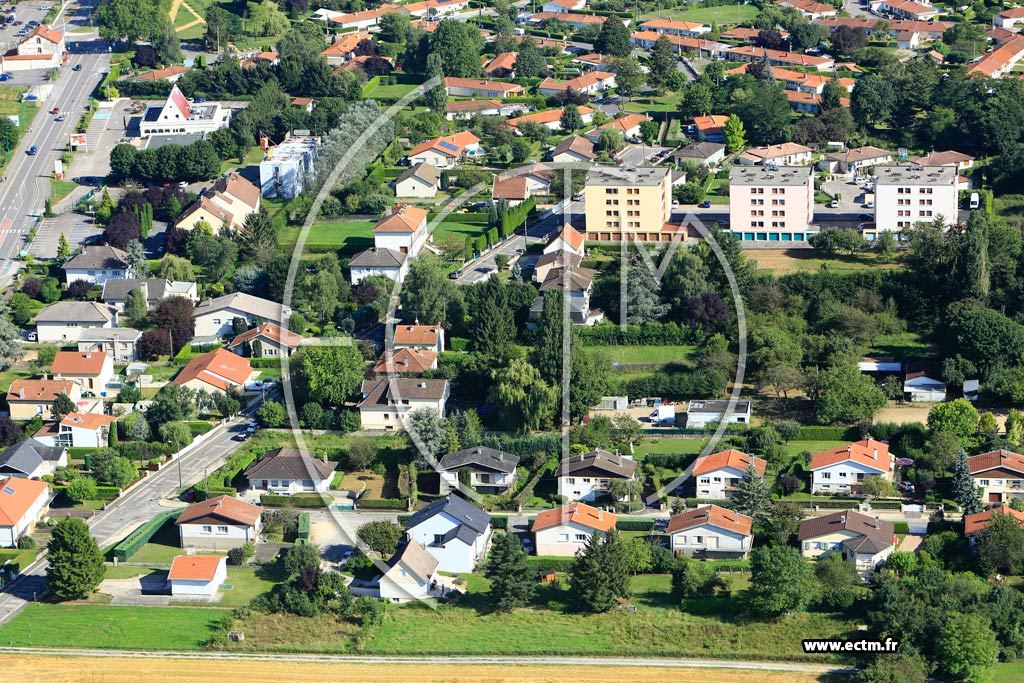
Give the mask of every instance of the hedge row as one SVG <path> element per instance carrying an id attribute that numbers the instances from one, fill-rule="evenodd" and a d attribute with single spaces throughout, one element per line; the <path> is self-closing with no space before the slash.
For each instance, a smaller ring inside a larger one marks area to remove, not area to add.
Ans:
<path id="1" fill-rule="evenodd" d="M 655 523 L 654 519 L 639 519 L 619 518 L 616 523 L 616 529 L 620 531 L 649 531 L 653 530 Z"/>
<path id="2" fill-rule="evenodd" d="M 308 543 L 310 531 L 310 515 L 308 512 L 304 512 L 299 515 L 297 530 L 297 540 L 307 541 Z"/>
<path id="3" fill-rule="evenodd" d="M 93 500 L 108 502 L 115 500 L 120 494 L 120 490 L 118 487 L 97 485 L 96 490 L 96 496 Z M 64 492 L 68 487 L 64 485 L 51 485 L 50 488 L 55 493 Z"/>
<path id="4" fill-rule="evenodd" d="M 181 508 L 162 512 L 139 527 L 114 547 L 112 556 L 119 562 L 126 562 L 162 528 L 166 522 L 172 519 L 176 520 L 181 513 Z"/>
<path id="5" fill-rule="evenodd" d="M 282 363 L 281 359 L 269 358 L 248 358 L 251 367 L 260 369 L 280 367 Z"/>
<path id="6" fill-rule="evenodd" d="M 221 467 L 209 475 L 207 479 L 207 488 L 222 487 L 231 487 L 235 477 L 249 467 L 262 454 L 254 449 L 242 449 L 230 455 Z"/>
<path id="7" fill-rule="evenodd" d="M 262 494 L 260 497 L 261 504 L 266 507 L 303 508 L 323 508 L 327 507 L 329 503 L 324 500 L 319 494 L 296 494 L 287 496 L 276 494 Z"/>
<path id="8" fill-rule="evenodd" d="M 533 556 L 528 556 L 527 561 L 529 566 L 538 571 L 546 571 L 569 572 L 574 567 L 575 558 L 571 557 L 557 557 L 545 556 L 541 557 Z"/>
<path id="9" fill-rule="evenodd" d="M 238 492 L 236 488 L 232 487 L 216 486 L 210 486 L 204 489 L 201 485 L 197 485 L 194 489 L 194 498 L 196 502 L 199 502 L 222 495 L 232 497 L 236 497 Z"/>
<path id="10" fill-rule="evenodd" d="M 357 509 L 404 510 L 408 508 L 408 499 L 361 499 L 356 502 Z"/>
<path id="11" fill-rule="evenodd" d="M 580 337 L 584 344 L 594 346 L 659 345 L 685 345 L 694 341 L 694 331 L 685 326 L 681 326 L 674 322 L 664 323 L 653 322 L 640 325 L 627 325 L 624 330 L 620 325 L 608 324 L 580 328 Z M 680 361 L 687 361 L 683 357 Z"/>
<path id="12" fill-rule="evenodd" d="M 494 529 L 498 529 L 507 530 L 508 526 L 508 516 L 493 516 L 491 519 L 491 524 Z"/>
<path id="13" fill-rule="evenodd" d="M 851 427 L 807 426 L 802 426 L 800 430 L 797 440 L 804 441 L 854 441 L 860 438 L 859 434 L 856 428 Z"/>
<path id="14" fill-rule="evenodd" d="M 909 534 L 909 524 L 906 522 L 898 521 L 894 523 L 894 532 L 897 534 Z"/>
<path id="15" fill-rule="evenodd" d="M 444 216 L 442 220 L 447 223 L 452 223 L 478 225 L 482 224 L 485 225 L 488 223 L 489 215 L 482 213 L 451 213 Z M 438 216 L 437 212 L 433 214 L 428 214 L 428 222 L 433 220 Z"/>

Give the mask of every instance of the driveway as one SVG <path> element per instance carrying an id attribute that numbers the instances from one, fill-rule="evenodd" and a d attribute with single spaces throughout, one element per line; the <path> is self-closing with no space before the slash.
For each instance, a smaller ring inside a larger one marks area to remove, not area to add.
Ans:
<path id="1" fill-rule="evenodd" d="M 315 511 L 310 513 L 310 543 L 319 547 L 323 558 L 332 562 L 339 562 L 346 551 L 355 550 L 356 534 L 359 527 L 371 521 L 388 521 L 396 524 L 399 512 L 339 512 Z"/>
<path id="2" fill-rule="evenodd" d="M 639 145 L 628 145 L 625 149 L 617 155 L 616 160 L 620 162 L 622 166 L 638 166 L 642 165 L 648 160 L 655 155 L 668 150 L 669 148 L 659 146 Z"/>

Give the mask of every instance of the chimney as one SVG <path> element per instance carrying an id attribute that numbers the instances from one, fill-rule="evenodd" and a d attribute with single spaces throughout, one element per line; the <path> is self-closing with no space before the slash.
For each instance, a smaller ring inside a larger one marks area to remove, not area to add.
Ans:
<path id="1" fill-rule="evenodd" d="M 23 385 L 19 389 L 19 395 L 20 399 L 24 399 L 25 397 L 25 390 Z"/>

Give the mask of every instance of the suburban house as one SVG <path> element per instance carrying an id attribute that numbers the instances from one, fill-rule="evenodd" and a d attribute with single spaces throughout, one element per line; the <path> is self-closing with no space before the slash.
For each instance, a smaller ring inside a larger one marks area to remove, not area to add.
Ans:
<path id="1" fill-rule="evenodd" d="M 96 328 L 111 328 L 115 326 L 116 313 L 112 308 L 93 301 L 61 301 L 52 304 L 41 310 L 34 318 L 37 334 L 37 338 L 40 343 L 51 342 L 76 342 L 84 330 Z"/>
<path id="2" fill-rule="evenodd" d="M 729 172 L 729 230 L 740 239 L 745 241 L 774 242 L 807 242 L 814 220 L 814 174 L 812 166 L 776 166 L 766 163 L 762 165 L 736 165 Z"/>
<path id="3" fill-rule="evenodd" d="M 367 40 L 372 41 L 373 37 L 370 33 L 359 31 L 337 35 L 333 43 L 326 47 L 321 53 L 329 66 L 340 66 L 355 56 L 356 48 L 362 41 Z"/>
<path id="4" fill-rule="evenodd" d="M 724 160 L 726 147 L 724 144 L 716 142 L 702 141 L 692 143 L 674 152 L 674 157 L 677 163 L 692 162 L 709 166 L 715 165 Z"/>
<path id="5" fill-rule="evenodd" d="M 80 253 L 70 259 L 64 266 L 65 277 L 68 284 L 77 280 L 84 280 L 96 285 L 101 285 L 108 279 L 134 277 L 134 271 L 128 263 L 126 254 L 121 250 L 107 245 L 85 246 Z"/>
<path id="6" fill-rule="evenodd" d="M 468 0 L 424 0 L 417 2 L 398 6 L 400 11 L 413 17 L 442 16 L 458 12 L 467 8 L 468 4 Z"/>
<path id="7" fill-rule="evenodd" d="M 456 573 L 467 573 L 472 571 L 477 563 L 483 559 L 489 545 L 492 533 L 489 514 L 477 508 L 459 496 L 449 494 L 412 515 L 406 527 L 407 540 L 418 542 L 430 554 L 438 560 L 438 571 Z"/>
<path id="8" fill-rule="evenodd" d="M 964 534 L 973 547 L 977 540 L 977 534 L 988 526 L 996 515 L 1007 515 L 1012 517 L 1017 520 L 1019 524 L 1024 524 L 1024 511 L 1019 511 L 1012 508 L 1007 505 L 999 504 L 977 513 L 963 515 Z"/>
<path id="9" fill-rule="evenodd" d="M 440 186 L 440 170 L 426 162 L 417 164 L 404 171 L 395 182 L 394 187 L 397 198 L 434 198 Z"/>
<path id="10" fill-rule="evenodd" d="M 192 70 L 191 68 L 180 65 L 173 65 L 166 68 L 149 71 L 139 76 L 136 80 L 143 81 L 166 81 L 170 83 L 175 83 Z"/>
<path id="11" fill-rule="evenodd" d="M 558 494 L 569 501 L 592 501 L 608 496 L 608 486 L 611 481 L 620 481 L 630 484 L 636 484 L 639 480 L 637 463 L 632 457 L 610 453 L 599 448 L 587 453 L 566 458 L 560 462 L 555 472 Z"/>
<path id="12" fill-rule="evenodd" d="M 240 355 L 246 355 L 257 358 L 275 358 L 283 356 L 291 356 L 302 342 L 302 336 L 285 329 L 272 322 L 267 322 L 250 329 L 237 336 L 227 345 L 228 349 Z"/>
<path id="13" fill-rule="evenodd" d="M 415 258 L 421 252 L 427 241 L 427 210 L 399 202 L 391 208 L 378 220 L 373 229 L 375 247 L 379 249 L 388 249 L 408 254 L 410 258 Z"/>
<path id="14" fill-rule="evenodd" d="M 457 488 L 460 480 L 464 478 L 464 483 L 480 493 L 500 495 L 509 491 L 515 484 L 518 474 L 516 469 L 520 457 L 487 447 L 477 446 L 446 454 L 440 459 L 437 469 L 440 475 L 442 489 Z"/>
<path id="15" fill-rule="evenodd" d="M 103 284 L 101 298 L 102 302 L 122 310 L 129 293 L 140 289 L 148 309 L 152 309 L 165 299 L 174 296 L 185 298 L 195 302 L 199 300 L 196 283 L 185 281 L 172 281 L 164 279 L 108 279 Z"/>
<path id="16" fill-rule="evenodd" d="M 566 224 L 558 235 L 549 244 L 545 246 L 542 253 L 547 254 L 565 252 L 577 255 L 582 257 L 584 254 L 584 238 L 583 234 L 576 230 L 571 225 Z"/>
<path id="17" fill-rule="evenodd" d="M 1000 44 L 990 52 L 986 53 L 976 60 L 968 71 L 968 75 L 978 74 L 991 78 L 1001 78 L 1014 72 L 1017 65 L 1024 57 L 1024 36 L 1014 35 Z"/>
<path id="18" fill-rule="evenodd" d="M 941 218 L 951 225 L 959 219 L 959 173 L 955 167 L 943 166 L 892 165 L 875 167 L 875 231 L 864 230 L 864 238 L 873 239 L 881 230 L 900 231 L 920 222 L 930 223 Z"/>
<path id="19" fill-rule="evenodd" d="M 812 474 L 811 494 L 824 493 L 859 493 L 865 477 L 877 475 L 888 481 L 892 481 L 894 460 L 887 443 L 870 438 L 816 453 L 812 457 L 809 468 Z"/>
<path id="20" fill-rule="evenodd" d="M 752 463 L 759 478 L 765 476 L 766 460 L 732 449 L 699 458 L 694 463 L 692 475 L 696 480 L 696 497 L 711 500 L 725 500 L 732 497 L 738 484 L 745 476 Z"/>
<path id="21" fill-rule="evenodd" d="M 801 521 L 797 537 L 803 557 L 817 559 L 840 553 L 844 560 L 853 565 L 863 579 L 888 558 L 895 548 L 895 528 L 893 523 L 850 510 L 845 510 Z"/>
<path id="22" fill-rule="evenodd" d="M 113 361 L 110 356 L 101 352 L 58 351 L 55 355 L 51 368 L 54 380 L 70 380 L 79 385 L 83 391 L 90 391 L 96 393 L 105 393 L 114 376 Z"/>
<path id="23" fill-rule="evenodd" d="M 687 407 L 686 428 L 703 428 L 710 424 L 720 424 L 725 418 L 730 402 L 726 400 L 700 400 L 689 402 Z M 729 424 L 749 424 L 752 416 L 752 401 L 737 401 L 732 414 L 729 420 Z"/>
<path id="24" fill-rule="evenodd" d="M 492 190 L 491 195 L 492 201 L 497 202 L 504 200 L 509 207 L 517 206 L 530 198 L 531 194 L 526 177 L 522 175 L 505 176 L 495 175 L 492 184 Z"/>
<path id="25" fill-rule="evenodd" d="M 933 6 L 909 0 L 874 0 L 868 4 L 872 11 L 878 14 L 886 15 L 902 19 L 921 21 L 928 21 L 938 16 L 939 10 Z"/>
<path id="26" fill-rule="evenodd" d="M 220 103 L 214 102 L 201 103 L 188 100 L 177 86 L 173 85 L 167 99 L 162 103 L 148 105 L 139 124 L 140 137 L 148 137 L 155 134 L 207 134 L 228 127 L 232 113 L 231 109 L 221 107 Z"/>
<path id="27" fill-rule="evenodd" d="M 639 31 L 631 33 L 630 40 L 634 46 L 650 49 L 661 39 L 667 40 L 676 54 L 683 52 L 697 53 L 700 57 L 718 58 L 724 50 L 728 49 L 729 45 L 718 41 L 670 34 L 653 31 Z"/>
<path id="28" fill-rule="evenodd" d="M 723 128 L 730 116 L 720 115 L 705 115 L 693 117 L 694 125 L 697 130 L 698 138 L 702 141 L 718 143 L 724 143 L 724 135 Z"/>
<path id="29" fill-rule="evenodd" d="M 804 145 L 789 142 L 762 147 L 751 148 L 737 158 L 737 162 L 741 165 L 749 166 L 766 165 L 789 166 L 797 166 L 811 163 L 812 157 L 812 150 Z"/>
<path id="30" fill-rule="evenodd" d="M 590 140 L 583 136 L 579 135 L 573 135 L 564 139 L 555 146 L 551 153 L 552 162 L 561 163 L 589 162 L 596 158 L 594 150 L 594 145 Z"/>
<path id="31" fill-rule="evenodd" d="M 47 483 L 39 480 L 14 477 L 0 480 L 0 547 L 16 547 L 18 539 L 24 535 L 32 533 L 36 523 L 44 516 L 50 497 L 50 491 Z"/>
<path id="32" fill-rule="evenodd" d="M 1005 450 L 997 450 L 969 457 L 968 462 L 969 471 L 980 489 L 982 497 L 986 504 L 1007 503 L 1014 499 L 1024 497 L 1024 455 Z"/>
<path id="33" fill-rule="evenodd" d="M 746 515 L 715 505 L 704 505 L 670 517 L 667 530 L 670 540 L 670 548 L 674 554 L 705 559 L 741 559 L 746 557 L 751 548 L 753 519 Z"/>
<path id="34" fill-rule="evenodd" d="M 946 384 L 940 377 L 940 368 L 936 365 L 928 362 L 912 361 L 907 363 L 903 387 L 905 400 L 912 402 L 942 402 L 946 400 L 947 394 Z"/>
<path id="35" fill-rule="evenodd" d="M 1024 7 L 1018 6 L 1001 11 L 993 17 L 993 26 L 996 27 L 1011 30 L 1019 30 L 1024 24 Z"/>
<path id="36" fill-rule="evenodd" d="M 426 551 L 422 545 L 414 539 L 410 539 L 398 549 L 394 556 L 388 562 L 388 568 L 379 579 L 380 598 L 395 603 L 402 603 L 426 598 L 430 596 L 432 588 L 436 585 L 439 562 L 435 556 Z"/>
<path id="37" fill-rule="evenodd" d="M 189 598 L 212 598 L 227 581 L 226 556 L 216 555 L 179 555 L 174 558 L 167 576 L 167 584 L 172 597 Z"/>
<path id="38" fill-rule="evenodd" d="M 247 542 L 257 543 L 262 529 L 261 507 L 227 496 L 222 495 L 189 505 L 181 513 L 176 522 L 179 532 L 181 547 L 201 551 L 225 552 L 231 548 L 240 547 Z"/>
<path id="39" fill-rule="evenodd" d="M 137 343 L 143 332 L 130 328 L 90 328 L 82 331 L 77 343 L 79 352 L 102 352 L 111 357 L 115 363 L 129 363 L 135 360 L 137 356 Z"/>
<path id="40" fill-rule="evenodd" d="M 559 131 L 561 128 L 561 120 L 564 109 L 551 109 L 527 114 L 513 118 L 508 121 L 508 126 L 521 135 L 519 128 L 523 123 L 535 123 L 553 131 Z M 588 124 L 592 122 L 595 109 L 585 106 L 578 106 L 577 109 L 583 123 Z"/>
<path id="41" fill-rule="evenodd" d="M 414 347 L 405 347 L 391 353 L 386 350 L 381 356 L 374 368 L 374 372 L 380 374 L 392 373 L 404 376 L 410 376 L 419 375 L 428 370 L 436 369 L 438 356 L 437 351 L 419 349 Z"/>
<path id="42" fill-rule="evenodd" d="M 591 142 L 597 143 L 602 132 L 606 130 L 612 130 L 620 132 L 626 141 L 637 141 L 639 138 L 641 126 L 644 122 L 653 120 L 648 116 L 641 114 L 627 114 L 601 125 L 584 134 Z"/>
<path id="43" fill-rule="evenodd" d="M 956 168 L 961 171 L 967 170 L 973 167 L 975 157 L 955 150 L 948 150 L 944 151 L 933 151 L 921 156 L 908 158 L 906 162 L 920 166 L 951 166 Z"/>
<path id="44" fill-rule="evenodd" d="M 331 26 L 340 30 L 357 29 L 363 29 L 377 25 L 381 17 L 388 13 L 394 12 L 400 9 L 398 5 L 389 3 L 385 3 L 374 9 L 361 11 L 352 13 L 348 13 L 331 16 L 326 19 Z"/>
<path id="45" fill-rule="evenodd" d="M 499 99 L 509 97 L 515 97 L 523 93 L 524 89 L 521 85 L 499 81 L 467 78 L 445 77 L 445 87 L 449 98 L 463 97 L 472 98 Z"/>
<path id="46" fill-rule="evenodd" d="M 264 159 L 259 165 L 261 195 L 266 197 L 294 198 L 303 191 L 306 179 L 312 174 L 319 152 L 321 137 L 308 135 L 308 131 L 298 131 L 305 134 L 289 134 L 283 142 L 266 150 Z"/>
<path id="47" fill-rule="evenodd" d="M 353 285 L 359 284 L 363 279 L 373 276 L 384 276 L 400 284 L 408 273 L 410 257 L 407 253 L 388 248 L 381 248 L 374 246 L 356 255 L 349 261 L 350 279 Z"/>
<path id="48" fill-rule="evenodd" d="M 549 77 L 544 79 L 538 86 L 538 93 L 547 96 L 552 96 L 569 91 L 591 95 L 615 88 L 615 74 L 602 71 L 592 71 L 567 81 L 560 81 Z"/>
<path id="49" fill-rule="evenodd" d="M 776 4 L 780 7 L 785 8 L 793 8 L 799 11 L 804 18 L 811 22 L 816 22 L 831 17 L 837 16 L 838 11 L 834 6 L 818 2 L 814 0 L 776 0 Z"/>
<path id="50" fill-rule="evenodd" d="M 416 348 L 440 353 L 444 351 L 445 335 L 444 328 L 440 326 L 414 325 L 397 325 L 394 329 L 393 349 L 397 351 L 402 348 Z"/>
<path id="51" fill-rule="evenodd" d="M 518 52 L 511 51 L 498 54 L 484 66 L 484 71 L 488 77 L 501 78 L 515 78 L 515 66 L 518 56 Z"/>
<path id="52" fill-rule="evenodd" d="M 378 380 L 365 380 L 362 384 L 362 399 L 358 405 L 363 429 L 404 430 L 405 426 L 401 416 L 407 412 L 425 406 L 437 411 L 443 418 L 450 389 L 447 379 L 386 378 Z"/>
<path id="53" fill-rule="evenodd" d="M 249 480 L 249 488 L 263 490 L 284 495 L 307 492 L 325 493 L 328 489 L 334 476 L 334 464 L 316 459 L 307 453 L 293 448 L 279 448 L 267 452 L 245 470 L 244 476 Z"/>
<path id="54" fill-rule="evenodd" d="M 190 361 L 170 383 L 179 386 L 185 386 L 193 390 L 203 390 L 209 393 L 225 393 L 230 389 L 241 388 L 252 379 L 254 373 L 248 360 L 223 348 L 217 348 Z"/>
<path id="55" fill-rule="evenodd" d="M 840 151 L 827 153 L 824 159 L 818 163 L 819 169 L 834 173 L 855 173 L 860 169 L 877 165 L 889 164 L 893 162 L 893 153 L 883 149 L 871 146 L 855 148 L 846 148 Z"/>
<path id="56" fill-rule="evenodd" d="M 765 61 L 772 66 L 797 67 L 806 67 L 813 68 L 819 71 L 833 71 L 835 67 L 835 61 L 830 57 L 820 57 L 799 52 L 783 51 L 758 47 L 751 45 L 743 45 L 730 47 L 724 51 L 724 56 L 727 61 L 738 62 L 756 62 Z"/>
<path id="57" fill-rule="evenodd" d="M 592 26 L 600 26 L 606 20 L 606 16 L 568 12 L 555 12 L 551 13 L 542 11 L 529 15 L 526 20 L 530 25 L 537 26 L 553 20 L 561 22 L 566 24 L 574 30 L 580 31 Z M 630 20 L 623 22 L 628 25 Z"/>
<path id="58" fill-rule="evenodd" d="M 7 447 L 0 453 L 0 477 L 9 477 L 35 479 L 39 479 L 44 476 L 53 474 L 57 467 L 67 466 L 68 462 L 67 451 L 65 447 L 46 443 L 35 438 L 29 438 L 20 442 Z"/>
<path id="59" fill-rule="evenodd" d="M 466 100 L 449 101 L 446 105 L 445 119 L 450 121 L 459 120 L 469 120 L 476 116 L 503 116 L 503 104 L 500 100 L 490 99 Z"/>
<path id="60" fill-rule="evenodd" d="M 37 432 L 34 438 L 50 446 L 82 448 L 106 448 L 109 444 L 109 433 L 117 419 L 116 416 L 99 413 L 84 413 L 74 412 L 66 415 L 57 423 L 49 423 Z"/>
<path id="61" fill-rule="evenodd" d="M 699 23 L 668 19 L 652 19 L 642 23 L 639 27 L 646 31 L 653 31 L 661 34 L 676 35 L 690 37 L 698 37 L 703 34 L 711 32 L 711 27 L 707 25 Z"/>
<path id="62" fill-rule="evenodd" d="M 570 272 L 579 268 L 583 257 L 570 251 L 553 251 L 541 255 L 534 266 L 533 281 L 541 283 L 547 281 L 552 271 L 564 272 L 563 269 L 569 269 Z M 539 298 L 536 302 L 538 309 L 538 316 L 543 307 L 543 298 Z"/>
<path id="63" fill-rule="evenodd" d="M 452 135 L 435 138 L 425 141 L 413 149 L 407 157 L 409 164 L 427 163 L 441 169 L 454 168 L 467 155 L 475 155 L 479 150 L 480 138 L 468 131 L 461 131 Z"/>
<path id="64" fill-rule="evenodd" d="M 561 13 L 567 13 L 586 8 L 587 0 L 550 0 L 541 6 L 542 12 Z"/>
<path id="65" fill-rule="evenodd" d="M 581 502 L 574 502 L 562 507 L 543 511 L 536 516 L 532 529 L 537 556 L 552 556 L 573 557 L 595 533 L 606 534 L 615 528 L 618 518 L 616 514 L 593 507 Z"/>
<path id="66" fill-rule="evenodd" d="M 544 297 L 548 291 L 561 290 L 568 302 L 572 324 L 591 326 L 604 320 L 604 313 L 598 309 L 590 310 L 590 299 L 596 270 L 576 267 L 552 267 L 547 273 L 539 288 L 541 295 L 534 300 L 530 310 L 530 320 L 535 321 L 539 319 L 544 307 Z"/>
<path id="67" fill-rule="evenodd" d="M 204 301 L 197 305 L 192 315 L 195 323 L 195 336 L 221 336 L 234 335 L 234 318 L 243 318 L 248 326 L 269 321 L 286 328 L 285 318 L 290 312 L 290 308 L 281 304 L 240 292 L 237 292 Z"/>
<path id="68" fill-rule="evenodd" d="M 236 172 L 232 172 L 217 180 L 211 187 L 204 190 L 194 203 L 185 209 L 176 222 L 176 227 L 188 231 L 193 230 L 201 222 L 207 224 L 216 232 L 224 225 L 237 232 L 244 230 L 245 219 L 251 214 L 259 211 L 261 198 L 260 188 L 247 180 Z"/>
<path id="69" fill-rule="evenodd" d="M 81 389 L 79 385 L 69 380 L 51 380 L 15 380 L 11 385 L 7 395 L 7 401 L 11 418 L 15 420 L 27 420 L 37 416 L 45 420 L 52 419 L 51 408 L 54 401 L 59 394 L 67 395 L 75 404 L 81 401 Z"/>

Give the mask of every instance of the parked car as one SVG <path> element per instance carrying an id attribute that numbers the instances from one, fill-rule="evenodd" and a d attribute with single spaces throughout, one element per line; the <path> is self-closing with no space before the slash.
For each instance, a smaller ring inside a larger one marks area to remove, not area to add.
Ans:
<path id="1" fill-rule="evenodd" d="M 247 441 L 251 436 L 251 432 L 241 432 L 236 434 L 231 437 L 233 441 L 242 442 Z"/>
<path id="2" fill-rule="evenodd" d="M 462 277 L 462 271 L 460 270 L 456 270 L 449 274 L 449 279 L 457 280 L 458 279 Z"/>
<path id="3" fill-rule="evenodd" d="M 259 424 L 256 422 L 251 422 L 246 425 L 246 430 L 250 435 L 256 432 L 259 428 Z"/>
<path id="4" fill-rule="evenodd" d="M 699 207 L 705 209 L 710 208 L 711 204 L 710 200 L 704 200 L 704 201 L 700 203 Z"/>
<path id="5" fill-rule="evenodd" d="M 837 200 L 832 200 L 827 204 L 827 208 L 831 208 L 834 209 L 839 207 L 839 201 Z"/>
<path id="6" fill-rule="evenodd" d="M 864 208 L 874 208 L 874 200 L 870 200 L 866 202 L 863 205 Z"/>
<path id="7" fill-rule="evenodd" d="M 34 342 L 38 340 L 38 336 L 36 332 L 32 331 L 27 334 L 27 341 Z"/>
<path id="8" fill-rule="evenodd" d="M 6 72 L 1 74 L 0 75 L 0 81 L 6 81 L 11 80 L 14 78 L 13 74 L 9 73 L 10 72 Z"/>

